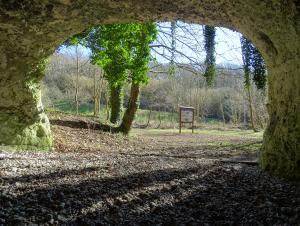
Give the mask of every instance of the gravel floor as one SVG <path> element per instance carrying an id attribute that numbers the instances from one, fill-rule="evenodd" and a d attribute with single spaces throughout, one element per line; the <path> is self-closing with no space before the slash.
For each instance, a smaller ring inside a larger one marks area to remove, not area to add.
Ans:
<path id="1" fill-rule="evenodd" d="M 201 137 L 195 135 L 194 139 L 198 146 L 193 146 L 189 150 L 186 144 L 176 146 L 176 139 L 172 141 L 173 146 L 169 146 L 170 138 L 166 137 L 164 142 L 152 135 L 128 139 L 85 129 L 76 129 L 63 126 L 54 126 L 55 135 L 60 134 L 60 140 L 56 140 L 55 150 L 47 153 L 34 153 L 30 152 L 16 153 L 0 152 L 0 225 L 173 225 L 300 225 L 300 190 L 299 185 L 291 184 L 262 172 L 258 166 L 237 163 L 233 164 L 219 162 L 220 158 L 227 157 L 231 152 L 240 154 L 238 147 L 234 150 L 224 149 L 209 149 L 203 136 L 204 143 L 201 147 Z M 76 144 L 78 149 L 73 150 L 74 145 L 70 140 L 74 139 L 78 138 L 76 143 L 85 141 L 84 151 Z M 97 148 L 87 148 L 94 142 L 102 141 L 107 144 Z M 239 144 L 251 143 L 258 140 L 240 140 Z M 166 144 L 162 149 L 158 149 L 162 143 Z M 85 140 L 91 137 L 90 143 Z"/>

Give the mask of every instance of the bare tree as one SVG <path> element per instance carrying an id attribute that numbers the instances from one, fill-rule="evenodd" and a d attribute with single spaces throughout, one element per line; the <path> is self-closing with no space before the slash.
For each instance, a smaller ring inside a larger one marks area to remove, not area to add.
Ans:
<path id="1" fill-rule="evenodd" d="M 103 85 L 104 81 L 103 72 L 102 70 L 97 70 L 95 67 L 94 69 L 94 116 L 98 116 L 100 114 L 101 102 L 101 98 Z M 99 75 L 97 78 L 97 74 Z"/>

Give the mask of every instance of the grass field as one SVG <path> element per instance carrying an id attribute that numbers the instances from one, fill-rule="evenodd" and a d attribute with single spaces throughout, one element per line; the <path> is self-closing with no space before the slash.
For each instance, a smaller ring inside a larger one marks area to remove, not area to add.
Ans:
<path id="1" fill-rule="evenodd" d="M 255 138 L 259 138 L 263 136 L 263 131 L 257 132 L 253 132 L 253 130 L 230 129 L 223 130 L 211 129 L 203 128 L 199 128 L 201 129 L 196 129 L 194 130 L 194 134 L 210 135 L 227 136 L 233 137 L 231 136 L 239 137 L 243 137 L 245 136 Z M 151 133 L 158 134 L 162 133 L 167 134 L 165 133 L 172 134 L 178 134 L 180 130 L 176 129 L 147 129 L 148 133 Z M 192 134 L 192 130 L 190 129 L 182 129 L 181 132 L 183 134 Z"/>
<path id="2" fill-rule="evenodd" d="M 169 130 L 163 132 L 177 132 L 178 128 L 178 113 L 174 112 L 166 112 L 152 111 L 146 110 L 138 109 L 135 119 L 133 127 L 143 127 L 147 125 L 147 128 L 152 129 L 165 129 Z M 212 133 L 222 133 L 223 130 L 231 130 L 230 135 L 236 135 L 235 129 L 237 131 L 241 131 L 242 125 L 234 125 L 230 123 L 225 124 L 221 121 L 216 120 L 212 119 L 201 119 L 195 120 L 194 127 L 197 133 L 201 133 L 202 129 L 210 129 L 205 133 L 209 133 L 209 131 Z M 60 102 L 55 107 L 47 108 L 47 112 L 62 112 L 67 114 L 76 115 L 76 108 L 72 102 Z M 79 115 L 84 116 L 94 116 L 94 105 L 91 103 L 87 103 L 79 105 Z M 99 117 L 100 122 L 104 123 L 108 123 L 107 110 L 105 106 L 101 106 Z M 182 133 L 190 132 L 191 124 L 185 124 Z M 245 130 L 242 130 L 245 135 L 249 135 L 249 131 Z M 251 135 L 252 136 L 260 136 L 262 132 Z"/>

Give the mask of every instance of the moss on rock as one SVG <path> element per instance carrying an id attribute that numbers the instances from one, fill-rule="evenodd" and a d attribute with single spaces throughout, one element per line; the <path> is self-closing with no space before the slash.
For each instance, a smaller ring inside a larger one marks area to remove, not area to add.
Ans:
<path id="1" fill-rule="evenodd" d="M 48 150 L 52 145 L 52 138 L 50 129 L 50 125 L 49 121 L 47 117 L 44 113 L 39 114 L 33 123 L 29 124 L 24 120 L 24 116 L 20 114 L 21 115 L 0 112 L 0 135 L 0 149 L 9 150 Z"/>
<path id="2" fill-rule="evenodd" d="M 0 70 L 0 150 L 49 150 L 52 145 L 52 139 L 49 121 L 44 111 L 41 101 L 40 81 L 44 74 L 45 65 L 45 60 L 39 61 L 34 67 L 30 62 L 30 58 L 22 58 L 26 61 L 20 61 L 19 57 L 16 58 L 10 57 L 8 62 L 7 70 Z"/>
<path id="3" fill-rule="evenodd" d="M 260 160 L 261 166 L 266 170 L 274 174 L 291 180 L 300 181 L 300 80 L 299 76 L 300 62 L 300 56 L 295 56 L 294 59 L 287 61 L 283 64 L 280 64 L 276 67 L 271 68 L 271 73 L 269 79 L 269 97 L 268 110 L 270 117 L 270 121 L 264 135 L 264 141 L 261 153 Z"/>

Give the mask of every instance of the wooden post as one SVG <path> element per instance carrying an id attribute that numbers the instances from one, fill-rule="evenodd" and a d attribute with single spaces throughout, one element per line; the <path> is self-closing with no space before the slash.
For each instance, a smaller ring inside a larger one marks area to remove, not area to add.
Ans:
<path id="1" fill-rule="evenodd" d="M 179 108 L 179 133 L 181 133 L 181 108 Z"/>
<path id="2" fill-rule="evenodd" d="M 192 133 L 194 133 L 194 117 L 195 113 L 193 108 L 193 114 L 192 127 Z"/>

